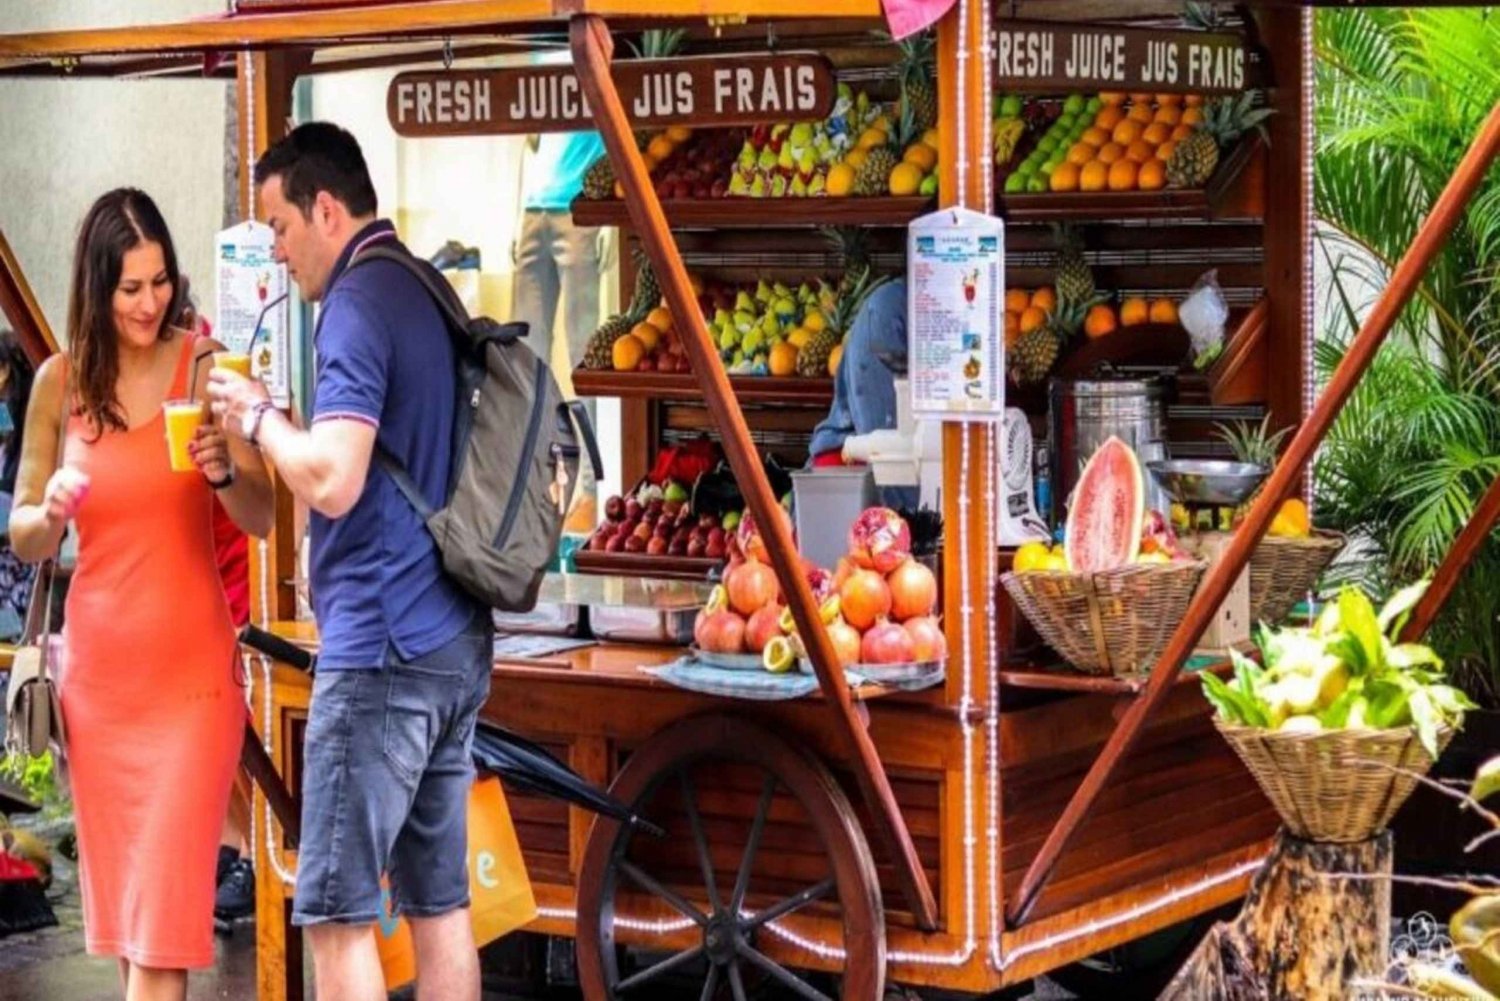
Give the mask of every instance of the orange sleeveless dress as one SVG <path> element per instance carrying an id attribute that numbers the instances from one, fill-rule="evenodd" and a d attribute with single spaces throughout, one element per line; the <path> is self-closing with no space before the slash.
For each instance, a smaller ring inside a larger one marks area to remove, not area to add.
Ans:
<path id="1" fill-rule="evenodd" d="M 212 915 L 217 850 L 243 737 L 246 707 L 230 613 L 216 564 L 211 518 L 212 491 L 201 474 L 170 471 L 163 418 L 159 411 L 150 421 L 124 432 L 108 431 L 95 441 L 82 417 L 69 418 L 65 459 L 88 474 L 91 490 L 77 513 L 78 558 L 66 605 L 61 691 L 75 810 L 86 946 L 92 954 L 118 956 L 145 967 L 177 969 L 208 967 L 214 962 Z M 193 338 L 184 336 L 171 396 L 186 396 Z"/>

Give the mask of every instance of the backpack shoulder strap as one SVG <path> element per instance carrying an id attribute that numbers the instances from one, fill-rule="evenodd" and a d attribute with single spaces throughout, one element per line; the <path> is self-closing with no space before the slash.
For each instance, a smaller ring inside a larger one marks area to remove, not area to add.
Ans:
<path id="1" fill-rule="evenodd" d="M 452 287 L 430 263 L 420 260 L 408 252 L 389 245 L 377 243 L 369 246 L 358 253 L 346 268 L 346 272 L 363 263 L 379 260 L 389 261 L 402 267 L 420 283 L 438 307 L 452 335 L 462 335 L 464 348 L 470 346 L 467 332 L 470 319 L 465 308 Z"/>

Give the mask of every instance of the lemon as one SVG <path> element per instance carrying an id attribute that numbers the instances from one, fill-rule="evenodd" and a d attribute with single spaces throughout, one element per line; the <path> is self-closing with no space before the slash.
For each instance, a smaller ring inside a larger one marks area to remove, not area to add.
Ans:
<path id="1" fill-rule="evenodd" d="M 836 374 L 842 359 L 843 351 L 843 344 L 839 343 L 830 353 L 827 366 L 828 376 L 832 379 Z"/>
<path id="2" fill-rule="evenodd" d="M 1143 552 L 1138 555 L 1135 562 L 1138 564 L 1163 564 L 1170 563 L 1171 559 L 1166 553 L 1158 551 L 1151 552 Z"/>
<path id="3" fill-rule="evenodd" d="M 763 666 L 768 672 L 776 674 L 788 672 L 795 664 L 796 660 L 794 648 L 789 640 L 785 637 L 775 637 L 767 645 L 763 653 Z"/>
<path id="4" fill-rule="evenodd" d="M 1050 556 L 1050 550 L 1044 542 L 1028 542 L 1017 548 L 1013 563 L 1013 571 L 1020 573 L 1042 569 L 1042 565 Z"/>
<path id="5" fill-rule="evenodd" d="M 1269 535 L 1291 538 L 1306 538 L 1310 533 L 1310 523 L 1307 508 L 1299 498 L 1290 498 L 1281 504 L 1268 531 Z"/>
<path id="6" fill-rule="evenodd" d="M 784 633 L 791 634 L 796 632 L 796 624 L 792 612 L 788 606 L 783 611 L 778 621 L 778 626 Z"/>
<path id="7" fill-rule="evenodd" d="M 837 593 L 824 600 L 820 608 L 820 616 L 825 624 L 831 624 L 841 616 L 841 600 Z"/>
<path id="8" fill-rule="evenodd" d="M 723 585 L 716 585 L 712 588 L 704 607 L 705 613 L 710 615 L 724 610 L 727 606 L 727 591 Z"/>
<path id="9" fill-rule="evenodd" d="M 1061 546 L 1054 548 L 1047 556 L 1043 563 L 1036 569 L 1054 572 L 1070 572 L 1070 567 L 1066 555 Z"/>
<path id="10" fill-rule="evenodd" d="M 855 145 L 856 149 L 867 150 L 886 145 L 888 141 L 888 134 L 883 130 L 872 126 L 864 131 L 858 138 Z"/>
<path id="11" fill-rule="evenodd" d="M 914 163 L 924 172 L 931 171 L 937 162 L 938 154 L 936 149 L 923 143 L 919 142 L 907 148 L 904 153 L 902 158 L 904 162 Z"/>
<path id="12" fill-rule="evenodd" d="M 848 159 L 834 165 L 828 172 L 825 188 L 826 194 L 832 197 L 841 197 L 849 195 L 852 191 L 856 178 L 856 165 L 852 164 Z"/>
<path id="13" fill-rule="evenodd" d="M 820 332 L 826 328 L 826 321 L 821 312 L 817 309 L 810 309 L 807 313 L 802 322 L 802 327 L 811 332 L 816 333 Z"/>
<path id="14" fill-rule="evenodd" d="M 893 171 L 890 176 L 888 185 L 890 194 L 897 197 L 916 195 L 919 190 L 924 176 L 921 168 L 910 161 L 900 163 Z"/>
<path id="15" fill-rule="evenodd" d="M 1289 716 L 1283 720 L 1278 728 L 1278 732 L 1320 732 L 1324 729 L 1316 716 L 1303 714 Z"/>
<path id="16" fill-rule="evenodd" d="M 787 336 L 787 342 L 799 350 L 805 346 L 812 336 L 812 332 L 806 326 L 800 326 L 791 331 Z"/>

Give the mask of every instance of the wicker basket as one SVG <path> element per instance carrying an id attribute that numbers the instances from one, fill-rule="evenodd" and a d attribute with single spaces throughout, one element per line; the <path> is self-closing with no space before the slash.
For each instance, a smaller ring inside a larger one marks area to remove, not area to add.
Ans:
<path id="1" fill-rule="evenodd" d="M 1355 842 L 1367 840 L 1382 831 L 1416 786 L 1416 779 L 1392 769 L 1400 769 L 1425 774 L 1434 762 L 1411 727 L 1389 730 L 1360 729 L 1286 733 L 1216 721 L 1216 726 L 1250 770 L 1292 834 L 1302 839 L 1329 842 Z M 1454 732 L 1446 726 L 1439 731 L 1439 751 L 1446 747 Z"/>
<path id="2" fill-rule="evenodd" d="M 1255 550 L 1250 563 L 1250 622 L 1280 623 L 1313 588 L 1324 571 L 1345 545 L 1346 538 L 1336 532 L 1317 530 L 1311 536 L 1300 538 L 1264 536 Z"/>
<path id="3" fill-rule="evenodd" d="M 1077 669 L 1093 674 L 1129 674 L 1151 667 L 1186 610 L 1207 565 L 1204 561 L 1184 561 L 1156 564 L 1139 564 L 1092 574 L 1045 571 L 1005 574 L 1001 581 L 1016 604 L 1049 645 Z"/>

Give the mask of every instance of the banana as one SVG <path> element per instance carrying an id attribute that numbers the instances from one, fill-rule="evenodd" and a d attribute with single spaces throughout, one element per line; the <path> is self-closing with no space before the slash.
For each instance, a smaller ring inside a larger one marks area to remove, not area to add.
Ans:
<path id="1" fill-rule="evenodd" d="M 998 166 L 1008 163 L 1025 131 L 1025 123 L 1020 117 L 996 118 L 992 125 L 994 140 L 994 160 Z"/>

